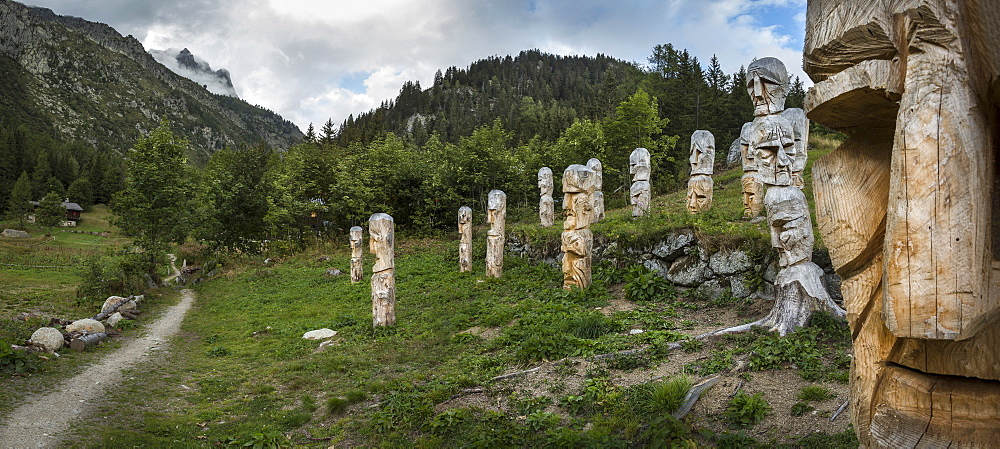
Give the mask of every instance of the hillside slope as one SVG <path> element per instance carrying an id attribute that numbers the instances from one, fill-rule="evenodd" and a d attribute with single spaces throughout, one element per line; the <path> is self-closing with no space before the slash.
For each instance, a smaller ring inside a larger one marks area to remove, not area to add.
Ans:
<path id="1" fill-rule="evenodd" d="M 212 94 L 199 84 L 175 74 L 154 60 L 133 36 L 123 37 L 110 26 L 73 17 L 60 16 L 47 9 L 30 7 L 8 0 L 0 0 L 0 66 L 6 86 L 0 90 L 0 114 L 39 132 L 52 132 L 65 140 L 84 141 L 121 152 L 134 142 L 139 135 L 155 127 L 160 120 L 169 119 L 182 136 L 190 140 L 193 158 L 200 161 L 213 151 L 234 144 L 263 142 L 276 147 L 287 147 L 303 136 L 295 125 L 270 111 L 235 98 Z"/>

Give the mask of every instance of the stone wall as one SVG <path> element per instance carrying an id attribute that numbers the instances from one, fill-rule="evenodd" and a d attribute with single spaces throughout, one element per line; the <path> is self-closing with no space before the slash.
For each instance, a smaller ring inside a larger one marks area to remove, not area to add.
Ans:
<path id="1" fill-rule="evenodd" d="M 710 298 L 716 298 L 728 291 L 736 298 L 746 298 L 752 296 L 773 300 L 773 286 L 778 270 L 776 252 L 765 250 L 766 254 L 755 257 L 749 247 L 712 249 L 700 243 L 691 229 L 680 229 L 651 245 L 621 245 L 617 242 L 612 242 L 599 235 L 594 235 L 594 263 L 605 261 L 621 267 L 640 264 L 658 273 L 679 287 L 693 289 Z M 507 250 L 512 254 L 560 267 L 562 258 L 558 241 L 534 244 L 528 242 L 521 236 L 510 233 L 507 238 Z M 813 261 L 824 270 L 823 283 L 830 295 L 838 304 L 842 302 L 839 277 L 834 271 L 826 250 L 814 250 Z"/>

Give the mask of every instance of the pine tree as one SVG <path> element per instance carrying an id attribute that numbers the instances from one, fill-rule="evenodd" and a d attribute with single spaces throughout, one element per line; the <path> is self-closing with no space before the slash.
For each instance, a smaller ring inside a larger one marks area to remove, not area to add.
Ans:
<path id="1" fill-rule="evenodd" d="M 56 192 L 49 192 L 44 196 L 36 210 L 36 222 L 39 226 L 48 228 L 48 234 L 52 235 L 52 228 L 65 220 L 66 212 L 61 196 Z"/>
<path id="2" fill-rule="evenodd" d="M 32 209 L 32 205 L 30 203 L 32 196 L 31 182 L 27 172 L 22 172 L 12 189 L 8 204 L 8 212 L 9 216 L 18 218 L 19 224 L 19 228 L 23 230 L 25 217 Z"/>

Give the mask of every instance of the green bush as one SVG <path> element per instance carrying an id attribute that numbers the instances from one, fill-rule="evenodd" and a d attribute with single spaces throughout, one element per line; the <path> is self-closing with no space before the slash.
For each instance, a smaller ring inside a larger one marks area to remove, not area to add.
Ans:
<path id="1" fill-rule="evenodd" d="M 20 350 L 14 350 L 9 343 L 0 340 L 0 372 L 5 374 L 20 375 L 24 375 L 29 374 L 39 369 L 39 359 L 26 351 Z"/>
<path id="2" fill-rule="evenodd" d="M 670 282 L 653 271 L 642 265 L 634 265 L 628 271 L 625 276 L 626 282 L 624 288 L 626 299 L 637 302 L 646 301 L 662 301 L 667 302 L 676 299 L 677 295 L 676 288 Z"/>
<path id="3" fill-rule="evenodd" d="M 748 395 L 744 391 L 740 390 L 729 402 L 723 415 L 731 424 L 737 427 L 746 427 L 754 425 L 762 421 L 771 410 L 770 406 L 761 393 L 757 393 L 753 395 Z"/>
<path id="4" fill-rule="evenodd" d="M 805 402 L 796 402 L 791 408 L 790 412 L 791 416 L 795 416 L 796 417 L 801 416 L 816 409 Z"/>

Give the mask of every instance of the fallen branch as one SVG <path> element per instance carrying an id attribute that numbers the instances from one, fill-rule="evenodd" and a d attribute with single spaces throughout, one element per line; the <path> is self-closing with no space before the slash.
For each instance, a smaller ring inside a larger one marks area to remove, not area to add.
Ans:
<path id="1" fill-rule="evenodd" d="M 634 349 L 630 350 L 625 350 L 617 352 L 597 355 L 590 357 L 590 361 L 594 361 L 607 359 L 611 359 L 633 355 L 637 355 L 642 354 L 649 351 L 651 349 L 647 347 L 647 348 Z"/>
<path id="2" fill-rule="evenodd" d="M 687 415 L 700 397 L 702 393 L 716 384 L 720 381 L 721 376 L 714 376 L 696 384 L 690 388 L 684 399 L 681 407 L 675 411 L 672 415 L 675 418 L 680 419 Z"/>
<path id="3" fill-rule="evenodd" d="M 480 388 L 467 388 L 469 389 L 464 389 L 460 392 L 451 396 L 450 398 L 441 403 L 446 403 L 450 401 L 466 395 L 471 394 L 481 393 L 485 391 L 484 389 Z"/>
<path id="4" fill-rule="evenodd" d="M 534 368 L 522 371 L 497 376 L 491 379 L 491 381 L 496 381 L 503 380 L 524 375 L 541 369 L 544 365 Z"/>
<path id="5" fill-rule="evenodd" d="M 850 399 L 848 399 L 840 406 L 830 418 L 830 422 L 834 421 L 843 411 L 847 409 L 848 405 L 849 405 Z"/>
<path id="6" fill-rule="evenodd" d="M 70 348 L 76 351 L 84 351 L 95 346 L 107 338 L 107 333 L 99 333 L 87 334 L 77 337 L 70 341 Z"/>

